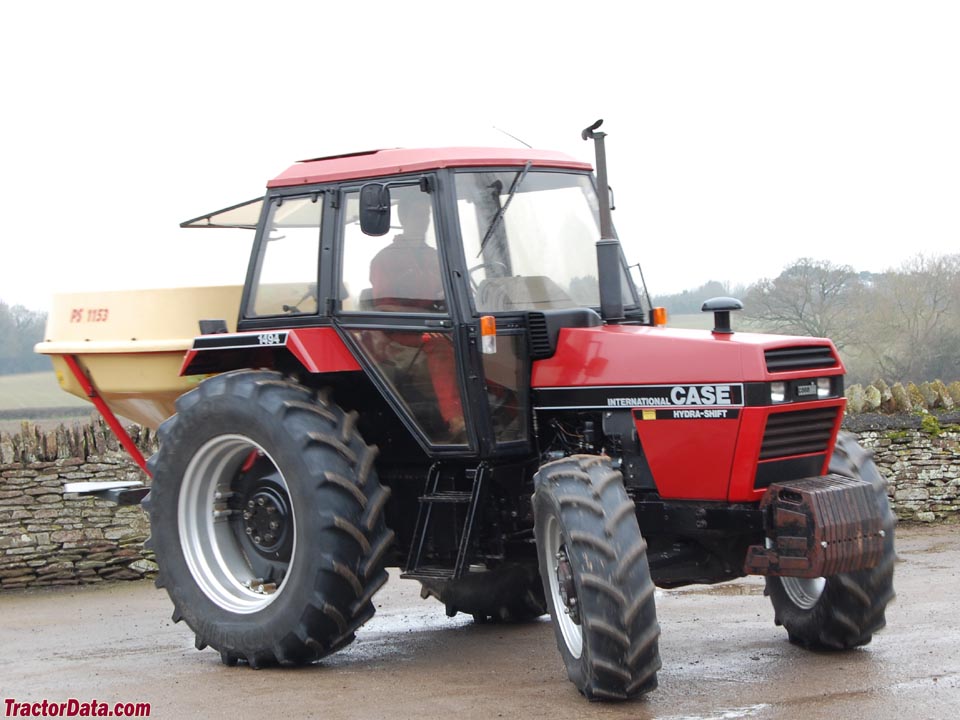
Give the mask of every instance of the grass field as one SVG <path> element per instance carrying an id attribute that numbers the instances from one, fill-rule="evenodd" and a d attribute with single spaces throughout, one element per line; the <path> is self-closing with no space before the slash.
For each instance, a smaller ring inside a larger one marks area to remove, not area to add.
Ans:
<path id="1" fill-rule="evenodd" d="M 667 327 L 671 327 L 683 329 L 692 329 L 709 330 L 713 328 L 713 313 L 698 313 L 696 314 L 680 314 L 668 316 Z M 734 327 L 736 330 L 735 317 L 733 317 Z"/>
<path id="2" fill-rule="evenodd" d="M 93 405 L 61 390 L 53 372 L 44 372 L 10 375 L 0 375 L 0 433 L 17 433 L 23 419 L 48 431 L 62 423 L 82 422 L 96 412 Z"/>
<path id="3" fill-rule="evenodd" d="M 35 409 L 82 407 L 89 408 L 89 403 L 61 390 L 53 371 L 8 375 L 0 375 L 0 412 L 4 412 Z"/>

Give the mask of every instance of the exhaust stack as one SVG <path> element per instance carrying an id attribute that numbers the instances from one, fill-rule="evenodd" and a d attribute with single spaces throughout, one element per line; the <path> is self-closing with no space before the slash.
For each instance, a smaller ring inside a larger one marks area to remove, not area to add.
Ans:
<path id="1" fill-rule="evenodd" d="M 604 121 L 601 119 L 582 131 L 581 136 L 583 140 L 594 140 L 595 150 L 601 237 L 597 245 L 597 253 L 601 310 L 601 315 L 605 321 L 615 323 L 625 320 L 621 280 L 622 266 L 620 244 L 614 233 L 610 203 L 604 140 L 606 133 L 596 131 Z"/>

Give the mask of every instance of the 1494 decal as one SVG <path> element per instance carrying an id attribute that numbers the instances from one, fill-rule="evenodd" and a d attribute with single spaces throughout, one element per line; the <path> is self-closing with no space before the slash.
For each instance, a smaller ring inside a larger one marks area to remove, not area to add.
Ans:
<path id="1" fill-rule="evenodd" d="M 275 345 L 282 344 L 286 337 L 281 338 L 281 334 L 276 332 L 272 332 L 268 333 L 262 333 L 258 335 L 258 341 L 260 345 Z"/>

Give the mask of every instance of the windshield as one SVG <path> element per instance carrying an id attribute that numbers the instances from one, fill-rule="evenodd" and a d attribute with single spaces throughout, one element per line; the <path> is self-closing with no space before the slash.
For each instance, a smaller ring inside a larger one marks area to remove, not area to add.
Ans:
<path id="1" fill-rule="evenodd" d="M 600 238 L 598 202 L 590 177 L 585 174 L 530 171 L 523 175 L 524 169 L 506 172 L 462 172 L 455 175 L 460 227 L 469 274 L 469 283 L 475 310 L 480 313 L 584 307 L 598 307 L 600 303 L 596 253 L 596 243 Z M 624 305 L 633 305 L 635 301 L 630 284 L 624 284 Z"/>

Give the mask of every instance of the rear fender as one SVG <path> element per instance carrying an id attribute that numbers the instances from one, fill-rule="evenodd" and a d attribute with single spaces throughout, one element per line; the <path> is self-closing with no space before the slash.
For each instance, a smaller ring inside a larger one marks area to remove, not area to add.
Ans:
<path id="1" fill-rule="evenodd" d="M 308 373 L 323 373 L 361 371 L 360 367 L 352 353 L 332 327 L 320 327 L 250 332 L 212 334 L 197 337 L 187 352 L 180 370 L 180 375 L 214 374 L 232 370 L 248 368 L 276 368 L 284 360 L 295 359 Z"/>

